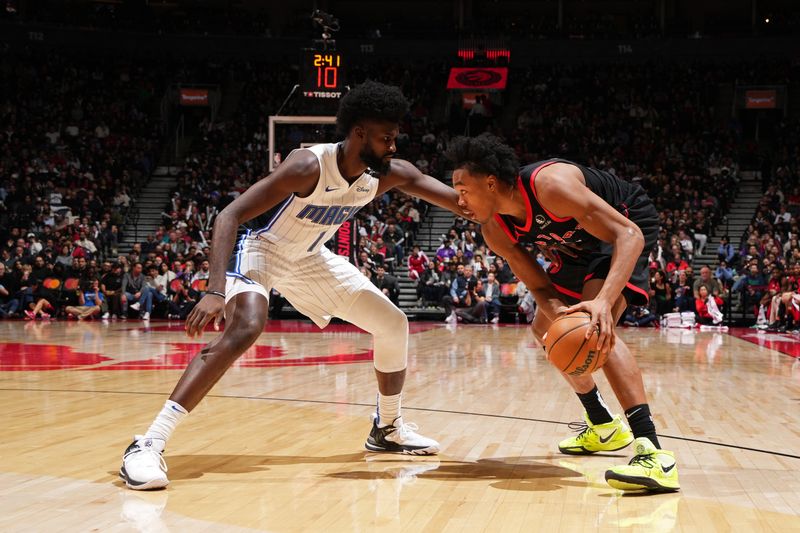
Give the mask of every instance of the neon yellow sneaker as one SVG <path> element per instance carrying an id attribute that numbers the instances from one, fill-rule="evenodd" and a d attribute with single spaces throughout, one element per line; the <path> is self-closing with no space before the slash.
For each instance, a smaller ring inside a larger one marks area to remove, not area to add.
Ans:
<path id="1" fill-rule="evenodd" d="M 631 431 L 617 414 L 611 422 L 593 425 L 589 419 L 588 414 L 584 413 L 585 423 L 577 422 L 569 424 L 570 429 L 578 431 L 578 435 L 562 440 L 559 444 L 559 451 L 564 454 L 579 455 L 587 455 L 602 451 L 616 451 L 629 445 L 634 439 Z"/>
<path id="2" fill-rule="evenodd" d="M 679 490 L 678 472 L 673 452 L 657 449 L 648 438 L 640 437 L 635 440 L 635 455 L 628 465 L 615 467 L 606 471 L 605 478 L 609 485 L 615 488 L 626 491 L 641 490 L 647 490 L 657 492 L 670 492 Z"/>

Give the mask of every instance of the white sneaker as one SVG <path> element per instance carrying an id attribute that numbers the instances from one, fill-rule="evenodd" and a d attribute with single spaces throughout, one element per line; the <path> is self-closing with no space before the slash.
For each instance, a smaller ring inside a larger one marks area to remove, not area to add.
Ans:
<path id="1" fill-rule="evenodd" d="M 119 472 L 120 478 L 125 482 L 127 487 L 134 490 L 146 490 L 166 487 L 169 483 L 166 473 L 167 467 L 162 455 L 166 443 L 159 439 L 151 439 L 137 434 L 124 453 L 122 465 Z"/>
<path id="2" fill-rule="evenodd" d="M 449 316 L 445 318 L 445 322 L 448 323 L 456 323 L 457 321 L 457 316 L 455 312 L 453 310 Z"/>
<path id="3" fill-rule="evenodd" d="M 107 312 L 103 314 L 101 318 L 105 320 L 110 318 L 110 314 L 111 313 Z"/>
<path id="4" fill-rule="evenodd" d="M 495 324 L 499 323 L 499 316 L 496 316 L 490 320 L 490 323 Z"/>
<path id="5" fill-rule="evenodd" d="M 150 313 L 148 312 L 144 312 L 141 317 L 141 319 L 145 321 L 149 321 L 150 317 Z"/>
<path id="6" fill-rule="evenodd" d="M 139 311 L 140 307 L 140 302 L 135 302 L 129 306 L 130 308 L 136 311 Z"/>
<path id="7" fill-rule="evenodd" d="M 432 455 L 438 453 L 440 446 L 437 441 L 417 434 L 418 426 L 412 423 L 403 423 L 402 417 L 396 418 L 390 426 L 378 427 L 378 417 L 373 415 L 373 426 L 365 445 L 368 450 L 379 452 L 390 452 L 414 455 Z"/>

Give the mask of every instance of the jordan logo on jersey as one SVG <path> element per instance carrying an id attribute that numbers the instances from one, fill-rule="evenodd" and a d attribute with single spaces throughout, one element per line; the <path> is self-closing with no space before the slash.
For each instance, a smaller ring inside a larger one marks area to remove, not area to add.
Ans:
<path id="1" fill-rule="evenodd" d="M 295 217 L 302 220 L 304 219 L 322 225 L 338 225 L 342 223 L 359 210 L 360 206 L 348 206 L 330 205 L 320 206 L 309 204 L 302 209 Z"/>

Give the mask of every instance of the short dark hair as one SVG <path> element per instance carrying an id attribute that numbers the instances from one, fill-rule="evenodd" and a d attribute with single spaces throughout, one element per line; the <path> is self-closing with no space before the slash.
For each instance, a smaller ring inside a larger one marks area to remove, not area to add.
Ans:
<path id="1" fill-rule="evenodd" d="M 351 90 L 341 99 L 336 117 L 337 131 L 340 135 L 346 136 L 357 123 L 363 120 L 383 121 L 399 123 L 409 110 L 409 104 L 398 87 L 383 84 L 375 81 L 368 80 Z"/>
<path id="2" fill-rule="evenodd" d="M 452 140 L 446 153 L 447 158 L 454 164 L 455 168 L 465 168 L 471 172 L 475 172 L 494 175 L 503 182 L 511 186 L 515 186 L 519 171 L 519 161 L 513 149 L 504 143 L 496 136 L 486 133 L 476 137 L 458 137 Z"/>

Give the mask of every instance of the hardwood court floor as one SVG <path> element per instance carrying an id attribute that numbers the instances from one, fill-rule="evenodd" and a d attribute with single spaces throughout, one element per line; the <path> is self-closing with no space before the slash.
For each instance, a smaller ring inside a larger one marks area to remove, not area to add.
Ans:
<path id="1" fill-rule="evenodd" d="M 526 327 L 444 327 L 439 324 L 413 324 L 404 414 L 443 445 L 441 456 L 417 458 L 367 453 L 364 448 L 375 391 L 368 336 L 349 326 L 335 325 L 322 332 L 305 322 L 275 322 L 177 430 L 166 451 L 171 486 L 162 492 L 140 493 L 124 489 L 117 477 L 121 454 L 135 432 L 143 432 L 171 390 L 187 360 L 203 345 L 182 335 L 180 323 L 128 323 L 0 322 L 0 400 L 3 432 L 0 438 L 0 531 L 479 531 L 788 531 L 800 529 L 800 360 L 734 335 L 627 329 L 620 332 L 641 362 L 662 444 L 677 453 L 683 491 L 675 494 L 627 497 L 605 485 L 602 474 L 607 466 L 628 461 L 630 449 L 611 456 L 574 457 L 557 454 L 556 442 L 570 433 L 566 424 L 581 417 L 579 402 L 544 359 Z M 614 410 L 620 409 L 602 376 L 599 385 Z"/>

